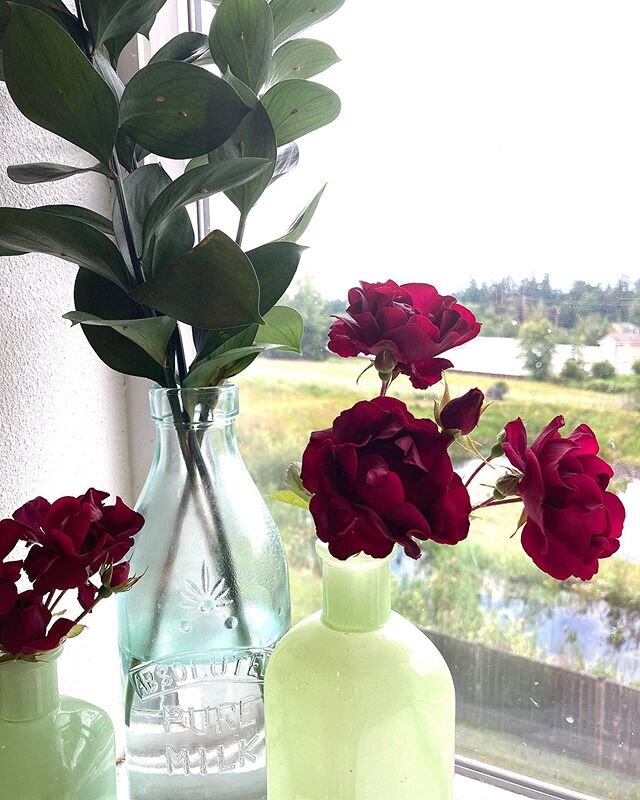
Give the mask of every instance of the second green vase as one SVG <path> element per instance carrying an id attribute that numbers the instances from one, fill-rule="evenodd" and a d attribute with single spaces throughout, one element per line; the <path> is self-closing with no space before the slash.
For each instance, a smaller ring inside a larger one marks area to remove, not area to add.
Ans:
<path id="1" fill-rule="evenodd" d="M 265 685 L 269 800 L 453 800 L 455 705 L 453 682 L 445 661 L 430 640 L 410 622 L 390 610 L 390 561 L 358 556 L 343 563 L 330 556 L 325 546 L 318 547 L 323 563 L 323 609 L 297 625 L 282 639 L 268 666 Z"/>

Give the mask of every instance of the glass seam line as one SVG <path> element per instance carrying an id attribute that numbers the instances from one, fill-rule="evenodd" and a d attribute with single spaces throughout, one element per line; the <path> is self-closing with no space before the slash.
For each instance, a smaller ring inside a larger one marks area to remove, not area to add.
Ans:
<path id="1" fill-rule="evenodd" d="M 597 798 L 579 793 L 539 781 L 462 756 L 456 756 L 456 773 L 461 775 L 534 800 L 597 800 Z"/>

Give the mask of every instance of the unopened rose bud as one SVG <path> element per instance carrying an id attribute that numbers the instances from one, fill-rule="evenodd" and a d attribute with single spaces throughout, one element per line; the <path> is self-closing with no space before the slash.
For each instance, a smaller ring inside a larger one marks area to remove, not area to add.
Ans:
<path id="1" fill-rule="evenodd" d="M 518 495 L 518 486 L 522 478 L 521 474 L 509 473 L 503 475 L 496 481 L 494 494 L 499 493 L 501 499 L 506 497 Z"/>
<path id="2" fill-rule="evenodd" d="M 397 363 L 392 353 L 388 350 L 383 350 L 375 357 L 374 365 L 379 375 L 382 380 L 389 380 L 391 377 Z"/>
<path id="3" fill-rule="evenodd" d="M 440 411 L 440 425 L 445 430 L 458 430 L 463 435 L 468 435 L 478 425 L 484 402 L 484 396 L 481 390 L 475 387 L 462 396 L 449 401 Z"/>
<path id="4" fill-rule="evenodd" d="M 124 562 L 113 567 L 110 585 L 111 588 L 117 588 L 124 584 L 129 579 L 130 571 L 130 562 Z"/>

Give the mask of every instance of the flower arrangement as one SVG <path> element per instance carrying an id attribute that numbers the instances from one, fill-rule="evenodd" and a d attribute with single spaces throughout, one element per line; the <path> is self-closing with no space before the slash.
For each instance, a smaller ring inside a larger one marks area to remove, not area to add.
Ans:
<path id="1" fill-rule="evenodd" d="M 16 510 L 11 518 L 0 521 L 0 662 L 18 659 L 34 659 L 38 653 L 57 648 L 64 639 L 77 636 L 85 627 L 80 623 L 102 600 L 114 594 L 130 590 L 140 578 L 131 575 L 128 561 L 123 560 L 133 546 L 135 536 L 144 525 L 144 518 L 118 498 L 113 505 L 104 505 L 109 493 L 91 489 L 79 497 L 63 497 L 51 503 L 41 497 L 37 497 Z M 56 611 L 68 591 L 75 591 L 80 611 L 73 619 L 66 618 L 67 611 Z M 28 548 L 25 560 L 7 560 L 19 543 Z M 24 573 L 32 587 L 20 592 L 17 585 Z M 99 583 L 92 580 L 97 574 Z"/>
<path id="2" fill-rule="evenodd" d="M 381 380 L 380 396 L 359 402 L 336 418 L 330 428 L 312 433 L 298 475 L 294 464 L 288 478 L 289 491 L 277 493 L 278 499 L 309 507 L 320 539 L 328 544 L 331 555 L 343 560 L 361 552 L 380 559 L 389 555 L 397 544 L 413 559 L 421 557 L 420 541 L 454 545 L 467 538 L 473 513 L 481 508 L 517 503 L 523 506 L 518 526 L 524 550 L 541 570 L 560 581 L 573 576 L 587 581 L 598 572 L 599 561 L 617 552 L 625 518 L 623 503 L 608 488 L 614 470 L 600 457 L 597 437 L 585 423 L 563 437 L 564 418 L 555 417 L 529 446 L 526 428 L 521 418 L 508 422 L 488 454 L 483 456 L 471 436 L 486 406 L 483 394 L 477 387 L 457 398 L 451 398 L 443 373 L 454 365 L 441 355 L 477 336 L 481 328 L 471 311 L 427 284 L 399 285 L 390 280 L 383 283 L 364 283 L 350 290 L 347 316 L 335 319 L 329 333 L 329 349 L 342 357 L 368 355 Z M 417 419 L 401 400 L 388 396 L 389 387 L 401 375 L 408 375 L 414 388 L 425 389 L 444 379 L 445 387 L 441 401 L 435 403 L 433 419 Z M 490 498 L 472 506 L 468 488 L 488 465 L 494 466 L 498 475 Z M 457 442 L 481 460 L 478 466 L 465 481 L 454 470 L 449 450 Z M 504 466 L 491 464 L 500 458 Z"/>

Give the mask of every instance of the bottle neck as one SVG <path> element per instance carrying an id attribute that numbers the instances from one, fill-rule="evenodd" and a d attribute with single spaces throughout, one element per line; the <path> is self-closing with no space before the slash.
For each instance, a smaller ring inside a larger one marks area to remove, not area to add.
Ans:
<path id="1" fill-rule="evenodd" d="M 375 630 L 383 626 L 389 620 L 391 612 L 391 587 L 389 559 L 374 559 L 364 555 L 353 557 L 346 561 L 339 561 L 330 555 L 326 546 L 319 543 L 317 549 L 323 561 L 323 604 L 322 619 L 325 624 L 334 629 L 347 632 L 363 632 Z"/>
<path id="2" fill-rule="evenodd" d="M 0 719 L 11 722 L 25 722 L 42 717 L 55 711 L 59 705 L 57 662 L 59 651 L 38 655 L 39 661 L 31 662 L 19 660 L 0 664 Z"/>

